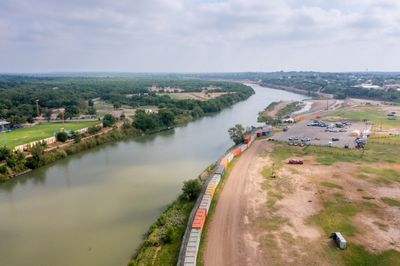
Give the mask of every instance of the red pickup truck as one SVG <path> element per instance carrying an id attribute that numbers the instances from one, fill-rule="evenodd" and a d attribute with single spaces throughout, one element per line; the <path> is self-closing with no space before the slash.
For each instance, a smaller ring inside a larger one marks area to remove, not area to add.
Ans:
<path id="1" fill-rule="evenodd" d="M 294 159 L 290 159 L 288 162 L 288 164 L 301 164 L 302 166 L 303 162 L 302 160 Z"/>

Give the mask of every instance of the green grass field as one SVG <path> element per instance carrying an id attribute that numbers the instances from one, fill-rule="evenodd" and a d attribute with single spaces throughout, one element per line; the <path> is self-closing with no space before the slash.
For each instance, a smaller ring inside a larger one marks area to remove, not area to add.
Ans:
<path id="1" fill-rule="evenodd" d="M 53 133 L 57 131 L 63 127 L 62 123 L 42 123 L 44 124 L 37 125 L 30 128 L 24 128 L 5 133 L 1 133 L 0 138 L 1 144 L 6 144 L 9 148 L 13 148 L 16 146 L 38 140 L 53 136 Z M 100 121 L 92 121 L 88 122 L 73 122 L 64 124 L 64 128 L 67 130 L 75 130 L 83 128 L 92 126 L 100 123 Z"/>
<path id="2" fill-rule="evenodd" d="M 331 117 L 340 117 L 344 119 L 348 119 L 354 122 L 362 122 L 366 120 L 372 123 L 375 128 L 380 128 L 382 125 L 382 129 L 400 128 L 400 119 L 393 120 L 389 120 L 386 112 L 372 108 L 359 108 L 357 109 L 344 109 L 333 113 L 328 116 Z"/>

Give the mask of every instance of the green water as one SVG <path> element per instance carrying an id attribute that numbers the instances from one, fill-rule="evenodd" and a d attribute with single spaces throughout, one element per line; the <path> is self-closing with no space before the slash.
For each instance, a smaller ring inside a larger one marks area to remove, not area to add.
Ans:
<path id="1" fill-rule="evenodd" d="M 280 100 L 299 100 L 305 97 L 296 94 L 252 85 L 257 92 L 254 96 L 215 115 L 197 120 L 183 127 L 153 135 L 104 145 L 36 170 L 12 181 L 0 185 L 0 265 L 10 266 L 19 265 L 67 266 L 74 265 L 94 265 L 98 266 L 125 265 L 136 248 L 140 245 L 143 235 L 160 214 L 164 208 L 178 196 L 184 180 L 197 177 L 199 173 L 219 157 L 231 144 L 226 130 L 234 124 L 255 125 L 258 112 L 266 107 L 270 102 Z"/>

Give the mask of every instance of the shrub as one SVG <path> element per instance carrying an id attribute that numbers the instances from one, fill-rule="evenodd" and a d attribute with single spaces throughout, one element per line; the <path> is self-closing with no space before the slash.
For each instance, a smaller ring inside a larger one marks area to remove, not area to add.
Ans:
<path id="1" fill-rule="evenodd" d="M 11 151 L 8 147 L 4 146 L 0 147 L 0 161 L 5 160 L 10 157 L 12 156 L 12 152 Z"/>
<path id="2" fill-rule="evenodd" d="M 95 126 L 90 127 L 88 129 L 88 133 L 92 135 L 93 134 L 94 134 L 98 133 L 101 129 L 102 128 Z"/>
<path id="3" fill-rule="evenodd" d="M 111 127 L 115 124 L 116 120 L 117 119 L 110 114 L 106 114 L 103 118 L 103 127 Z"/>
<path id="4" fill-rule="evenodd" d="M 75 143 L 80 143 L 81 139 L 81 135 L 79 133 L 75 132 L 73 132 L 72 135 L 72 139 L 73 139 Z"/>
<path id="5" fill-rule="evenodd" d="M 199 195 L 201 191 L 202 187 L 202 185 L 200 181 L 196 179 L 192 179 L 192 180 L 185 181 L 182 189 L 184 198 L 190 201 L 195 200 Z"/>
<path id="6" fill-rule="evenodd" d="M 33 157 L 29 157 L 26 162 L 25 165 L 27 167 L 31 169 L 35 169 L 39 167 L 40 165 L 39 166 L 39 161 Z"/>
<path id="7" fill-rule="evenodd" d="M 0 173 L 2 174 L 6 174 L 7 170 L 7 169 L 4 165 L 0 165 Z"/>
<path id="8" fill-rule="evenodd" d="M 56 134 L 56 136 L 57 140 L 61 142 L 65 142 L 68 138 L 68 135 L 64 132 L 60 132 Z"/>
<path id="9" fill-rule="evenodd" d="M 11 168 L 15 168 L 16 164 L 15 160 L 12 158 L 10 157 L 6 159 L 6 161 L 7 165 Z"/>

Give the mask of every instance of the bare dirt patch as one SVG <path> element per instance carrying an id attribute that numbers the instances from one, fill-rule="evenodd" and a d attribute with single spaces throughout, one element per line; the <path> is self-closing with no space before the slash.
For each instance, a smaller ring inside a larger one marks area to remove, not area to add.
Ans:
<path id="1" fill-rule="evenodd" d="M 379 253 L 386 250 L 393 249 L 400 251 L 400 222 L 397 217 L 400 217 L 400 210 L 392 210 L 391 214 L 389 210 L 384 210 L 384 217 L 381 219 L 373 215 L 365 213 L 361 213 L 355 216 L 353 220 L 354 222 L 362 232 L 352 239 L 354 242 L 359 244 L 365 246 L 366 250 L 375 253 Z"/>
<path id="2" fill-rule="evenodd" d="M 181 92 L 179 93 L 159 93 L 159 95 L 167 95 L 174 99 L 185 100 L 183 99 L 188 99 L 199 100 L 204 101 L 216 98 L 222 95 L 226 94 L 226 92 L 190 92 L 192 93 L 186 92 Z"/>
<path id="3" fill-rule="evenodd" d="M 389 184 L 374 182 L 375 173 L 360 176 L 364 167 L 375 169 L 391 169 L 398 171 L 400 166 L 393 163 L 368 163 L 360 161 L 356 163 L 338 162 L 327 165 L 319 164 L 313 156 L 303 156 L 304 165 L 288 165 L 285 161 L 273 161 L 281 156 L 271 156 L 275 146 L 279 149 L 280 145 L 259 141 L 251 149 L 241 156 L 234 167 L 220 196 L 215 215 L 209 229 L 204 260 L 206 265 L 340 265 L 356 263 L 373 259 L 388 251 L 393 252 L 400 251 L 400 208 L 395 206 L 396 203 L 384 202 L 382 198 L 399 200 L 400 182 L 393 181 Z M 342 231 L 350 246 L 346 252 L 339 251 L 328 237 L 331 231 Z M 396 252 L 393 256 L 398 256 Z"/>

